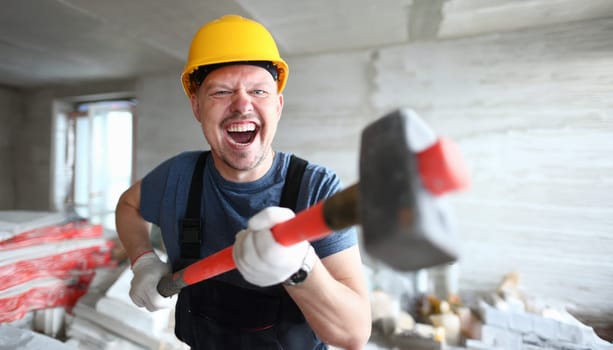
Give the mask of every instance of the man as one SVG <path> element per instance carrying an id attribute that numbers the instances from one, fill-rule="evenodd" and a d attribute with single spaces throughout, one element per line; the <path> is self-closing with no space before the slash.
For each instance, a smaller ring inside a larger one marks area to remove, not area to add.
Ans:
<path id="1" fill-rule="evenodd" d="M 288 75 L 288 66 L 280 57 L 274 39 L 261 24 L 238 16 L 224 16 L 203 26 L 194 37 L 182 78 L 194 114 L 210 147 L 210 152 L 185 152 L 165 161 L 126 191 L 119 200 L 116 213 L 118 235 L 130 258 L 134 274 L 130 294 L 135 304 L 151 311 L 170 306 L 169 301 L 157 293 L 156 286 L 160 278 L 171 270 L 176 271 L 233 244 L 233 256 L 237 269 L 182 289 L 176 304 L 176 335 L 194 349 L 325 349 L 327 344 L 347 349 L 361 349 L 370 336 L 370 306 L 355 229 L 335 233 L 315 242 L 302 242 L 287 248 L 278 244 L 271 235 L 271 227 L 340 190 L 340 179 L 328 169 L 273 150 L 271 146 L 283 108 L 283 91 Z M 153 251 L 149 236 L 149 223 L 160 226 L 170 265 L 163 263 Z"/>

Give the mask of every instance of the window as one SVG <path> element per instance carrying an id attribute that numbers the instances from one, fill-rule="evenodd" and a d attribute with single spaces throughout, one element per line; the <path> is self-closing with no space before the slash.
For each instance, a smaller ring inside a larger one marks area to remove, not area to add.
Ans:
<path id="1" fill-rule="evenodd" d="M 115 220 L 114 213 L 118 198 L 130 185 L 132 178 L 134 101 L 107 101 L 103 102 L 85 103 L 76 105 L 76 110 L 66 113 L 60 126 L 65 142 L 56 142 L 56 162 L 63 162 L 55 167 L 64 170 L 60 172 L 60 181 L 56 180 L 56 185 L 66 189 L 61 194 L 64 209 L 86 219 L 95 224 L 102 224 L 106 229 L 115 230 Z"/>

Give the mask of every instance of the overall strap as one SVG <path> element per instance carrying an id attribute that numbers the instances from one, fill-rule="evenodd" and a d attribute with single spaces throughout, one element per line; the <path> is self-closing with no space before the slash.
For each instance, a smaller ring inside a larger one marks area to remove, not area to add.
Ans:
<path id="1" fill-rule="evenodd" d="M 280 202 L 280 206 L 292 209 L 293 211 L 297 211 L 297 200 L 300 187 L 304 172 L 308 163 L 307 161 L 291 154 L 290 161 L 285 180 L 285 183 L 283 188 Z"/>
<path id="2" fill-rule="evenodd" d="M 239 287 L 224 281 L 213 278 L 186 287 L 180 292 L 176 309 L 175 335 L 194 348 L 211 348 L 220 349 L 237 348 L 235 341 L 240 338 L 252 345 L 247 348 L 263 348 L 263 345 L 275 344 L 284 348 L 299 349 L 314 349 L 320 343 L 297 306 L 281 285 L 252 289 Z M 307 161 L 291 155 L 279 205 L 296 210 L 301 181 L 307 165 Z M 190 192 L 187 214 L 196 213 L 196 216 L 186 216 L 186 220 L 192 218 L 198 219 L 202 193 L 202 173 L 195 169 Z M 249 337 L 244 339 L 245 333 L 249 331 Z"/>
<path id="3" fill-rule="evenodd" d="M 180 255 L 182 259 L 198 259 L 200 256 L 200 249 L 202 241 L 202 228 L 200 216 L 201 201 L 203 182 L 203 176 L 205 163 L 210 151 L 203 151 L 200 155 L 195 166 L 192 176 L 188 200 L 185 217 L 181 220 L 180 237 Z"/>
<path id="4" fill-rule="evenodd" d="M 200 209 L 203 181 L 204 166 L 210 151 L 203 151 L 200 155 L 195 166 L 193 173 L 191 182 L 187 208 L 185 218 L 200 218 Z"/>
<path id="5" fill-rule="evenodd" d="M 203 151 L 199 156 L 192 175 L 185 218 L 181 220 L 180 249 L 181 259 L 198 259 L 200 256 L 200 249 L 202 241 L 202 225 L 200 216 L 200 212 L 203 188 L 203 176 L 205 163 L 210 151 Z M 296 211 L 298 194 L 305 169 L 308 163 L 307 161 L 291 154 L 291 156 L 279 205 Z"/>

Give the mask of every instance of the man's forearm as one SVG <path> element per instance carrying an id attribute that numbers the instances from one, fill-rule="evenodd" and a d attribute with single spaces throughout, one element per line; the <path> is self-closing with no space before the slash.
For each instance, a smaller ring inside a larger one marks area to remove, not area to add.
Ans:
<path id="1" fill-rule="evenodd" d="M 356 275 L 347 279 L 337 281 L 322 263 L 318 260 L 307 279 L 303 284 L 296 286 L 290 286 L 286 288 L 291 297 L 295 300 L 312 328 L 321 340 L 328 344 L 346 349 L 362 349 L 370 337 L 371 325 L 370 303 L 362 276 Z"/>
<path id="2" fill-rule="evenodd" d="M 145 252 L 150 251 L 152 247 L 149 236 L 150 224 L 144 220 L 140 214 L 138 206 L 138 199 L 133 197 L 137 194 L 134 189 L 130 189 L 123 194 L 118 202 L 116 209 L 116 227 L 119 238 L 131 262 L 133 262 L 141 255 Z"/>

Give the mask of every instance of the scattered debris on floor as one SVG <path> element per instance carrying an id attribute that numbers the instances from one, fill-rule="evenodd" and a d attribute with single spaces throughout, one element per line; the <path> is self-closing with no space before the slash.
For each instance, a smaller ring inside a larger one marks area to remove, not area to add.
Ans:
<path id="1" fill-rule="evenodd" d="M 444 300 L 431 295 L 424 295 L 413 299 L 417 307 L 401 307 L 400 300 L 382 290 L 371 291 L 373 325 L 372 346 L 367 350 L 392 349 L 406 349 L 425 350 L 444 349 L 499 350 L 613 350 L 613 344 L 602 339 L 595 333 L 594 329 L 584 324 L 561 307 L 549 305 L 537 299 L 531 299 L 522 294 L 519 289 L 519 274 L 511 273 L 504 277 L 497 290 L 479 299 L 476 305 L 464 305 L 457 294 L 451 294 Z"/>
<path id="2" fill-rule="evenodd" d="M 132 273 L 114 239 L 107 236 L 100 225 L 93 225 L 81 219 L 71 219 L 56 213 L 34 212 L 1 212 L 0 219 L 0 350 L 69 349 L 87 350 L 136 349 L 157 349 L 178 350 L 187 348 L 174 335 L 173 310 L 168 309 L 152 313 L 134 306 L 128 295 Z"/>
<path id="3" fill-rule="evenodd" d="M 122 268 L 107 272 L 106 276 L 100 277 L 111 281 L 111 285 L 105 289 L 105 283 L 101 282 L 99 288 L 92 288 L 74 307 L 72 315 L 67 318 L 66 325 L 67 343 L 72 345 L 77 349 L 156 349 L 175 350 L 188 349 L 188 347 L 177 339 L 174 334 L 174 309 L 164 309 L 153 312 L 135 306 L 129 298 L 129 290 L 132 273 L 128 266 Z"/>
<path id="4" fill-rule="evenodd" d="M 491 349 L 518 349 L 535 350 L 539 349 L 568 350 L 613 350 L 613 344 L 602 339 L 595 333 L 594 329 L 584 324 L 560 306 L 547 304 L 538 299 L 530 298 L 522 294 L 519 288 L 519 273 L 510 273 L 504 277 L 496 291 L 478 302 L 477 311 L 482 322 L 480 326 L 480 339 L 467 339 L 467 348 L 472 350 Z"/>
<path id="5" fill-rule="evenodd" d="M 186 350 L 187 346 L 174 337 L 174 310 L 168 309 L 151 313 L 134 305 L 128 296 L 132 274 L 123 251 L 118 248 L 119 244 L 99 227 L 82 220 L 70 220 L 55 213 L 17 212 L 0 212 L 0 350 L 14 349 L 19 341 L 19 349 L 30 350 L 45 348 L 54 350 L 75 349 L 81 350 L 144 349 Z M 453 267 L 432 268 L 418 273 L 397 273 L 367 261 L 364 266 L 370 285 L 373 326 L 371 340 L 364 350 L 406 349 L 417 350 L 541 350 L 613 350 L 613 344 L 601 339 L 592 328 L 582 323 L 563 308 L 525 295 L 520 289 L 520 275 L 514 272 L 504 276 L 497 288 L 468 305 L 460 298 L 457 283 L 457 270 Z"/>

